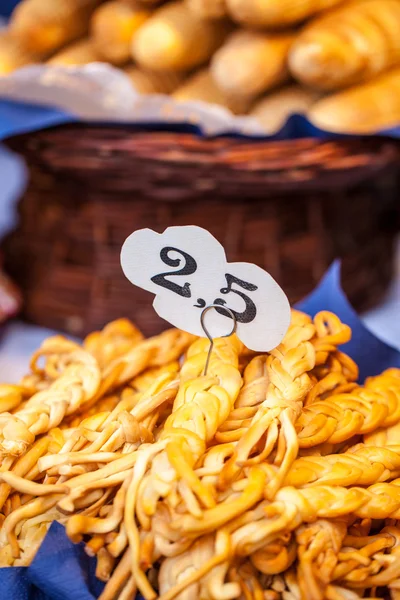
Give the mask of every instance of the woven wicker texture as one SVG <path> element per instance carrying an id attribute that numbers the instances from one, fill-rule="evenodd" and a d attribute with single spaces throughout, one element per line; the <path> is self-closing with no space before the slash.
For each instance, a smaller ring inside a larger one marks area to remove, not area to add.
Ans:
<path id="1" fill-rule="evenodd" d="M 12 140 L 11 147 L 26 156 L 31 170 L 30 186 L 19 207 L 20 226 L 5 242 L 8 270 L 22 287 L 25 295 L 25 315 L 36 323 L 80 334 L 99 327 L 112 318 L 131 316 L 148 336 L 166 327 L 153 311 L 150 294 L 132 286 L 123 276 L 119 261 L 121 244 L 132 231 L 146 226 L 162 232 L 167 226 L 195 224 L 207 228 L 224 245 L 229 261 L 249 261 L 262 266 L 276 278 L 293 303 L 310 292 L 336 256 L 344 258 L 344 286 L 352 301 L 360 308 L 370 305 L 381 296 L 391 278 L 394 236 L 393 213 L 398 150 L 393 142 L 382 140 L 321 141 L 308 139 L 283 142 L 251 142 L 225 138 L 206 140 L 185 134 L 134 132 L 120 128 L 86 128 L 74 125 L 49 130 Z"/>

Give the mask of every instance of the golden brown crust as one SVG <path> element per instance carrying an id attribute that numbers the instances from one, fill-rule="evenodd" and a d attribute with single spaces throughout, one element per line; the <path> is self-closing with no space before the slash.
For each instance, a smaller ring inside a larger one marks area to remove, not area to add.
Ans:
<path id="1" fill-rule="evenodd" d="M 336 10 L 308 25 L 295 41 L 290 53 L 289 62 L 291 72 L 299 81 L 318 89 L 328 91 L 350 86 L 369 80 L 400 63 L 400 43 L 398 33 L 400 26 L 400 6 L 397 0 L 359 0 Z"/>
<path id="2" fill-rule="evenodd" d="M 260 28 L 267 28 L 286 27 L 300 22 L 321 11 L 326 10 L 342 3 L 345 0 L 245 0 L 226 0 L 228 8 L 228 13 L 239 23 L 245 26 Z"/>
<path id="3" fill-rule="evenodd" d="M 282 83 L 288 78 L 287 59 L 289 50 L 295 35 L 291 33 L 279 34 L 270 34 L 239 30 L 231 35 L 223 46 L 217 51 L 212 60 L 211 71 L 217 85 L 228 97 L 251 99 L 255 98 L 264 92 Z"/>
<path id="4" fill-rule="evenodd" d="M 217 48 L 221 45 L 227 33 L 230 29 L 230 25 L 224 22 L 212 21 L 206 21 L 197 17 L 182 0 L 178 0 L 167 4 L 158 9 L 155 13 L 140 29 L 135 36 L 132 43 L 132 54 L 134 59 L 140 66 L 151 70 L 184 71 L 192 69 L 208 61 Z"/>
<path id="5" fill-rule="evenodd" d="M 400 69 L 396 68 L 368 83 L 360 85 L 327 97 L 317 102 L 309 111 L 309 118 L 317 126 L 331 131 L 355 133 L 369 133 L 396 126 L 400 119 Z"/>
<path id="6" fill-rule="evenodd" d="M 100 0 L 64 0 L 48 3 L 41 0 L 25 0 L 17 6 L 12 15 L 9 28 L 11 32 L 19 41 L 28 52 L 43 56 L 47 56 L 73 40 L 83 36 L 87 33 L 90 17 L 93 10 Z"/>
<path id="7" fill-rule="evenodd" d="M 91 18 L 90 27 L 90 31 L 96 50 L 103 59 L 115 65 L 120 65 L 129 61 L 131 54 L 131 45 L 132 39 L 141 26 L 150 18 L 151 12 L 138 4 L 133 4 L 123 3 L 115 0 L 111 0 L 99 6 L 94 12 Z"/>

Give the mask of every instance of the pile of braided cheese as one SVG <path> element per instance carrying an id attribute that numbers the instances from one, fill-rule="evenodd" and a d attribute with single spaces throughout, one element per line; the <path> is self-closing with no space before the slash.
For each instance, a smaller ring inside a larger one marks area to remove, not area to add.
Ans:
<path id="1" fill-rule="evenodd" d="M 351 330 L 334 315 L 325 311 L 312 318 L 293 310 L 291 325 L 281 345 L 265 356 L 247 350 L 236 336 L 216 340 L 206 377 L 203 373 L 210 342 L 173 329 L 146 340 L 128 320 L 119 320 L 86 338 L 81 346 L 60 336 L 47 339 L 31 359 L 30 372 L 18 385 L 0 385 L 0 566 L 30 565 L 52 521 L 60 521 L 73 543 L 84 542 L 86 553 L 97 558 L 97 577 L 106 583 L 100 600 L 129 599 L 140 593 L 145 599 L 180 600 L 346 600 L 387 597 L 400 599 L 400 371 L 392 369 L 358 386 L 358 367 L 339 347 L 350 340 Z"/>

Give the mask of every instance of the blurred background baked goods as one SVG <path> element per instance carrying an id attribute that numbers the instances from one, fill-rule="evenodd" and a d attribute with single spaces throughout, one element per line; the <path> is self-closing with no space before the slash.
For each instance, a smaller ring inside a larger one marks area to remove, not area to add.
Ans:
<path id="1" fill-rule="evenodd" d="M 266 131 L 271 133 L 280 128 L 291 113 L 304 113 L 318 126 L 334 131 L 365 133 L 394 126 L 400 122 L 400 0 L 52 0 L 22 0 L 12 13 L 9 25 L 0 35 L 0 74 L 5 75 L 25 65 L 37 63 L 66 66 L 102 61 L 124 70 L 140 93 L 171 94 L 178 101 L 201 101 L 222 106 L 237 114 L 250 114 L 261 121 Z"/>
<path id="2" fill-rule="evenodd" d="M 129 95 L 129 81 L 142 94 L 166 94 L 175 100 L 140 98 L 142 108 L 165 106 L 180 119 L 177 130 L 165 131 L 171 112 L 162 127 L 151 119 L 148 128 L 123 122 L 103 122 L 100 127 L 85 121 L 12 137 L 6 132 L 8 146 L 26 160 L 30 181 L 19 203 L 15 230 L 2 240 L 6 269 L 21 288 L 24 300 L 23 317 L 34 323 L 79 335 L 123 314 L 132 316 L 149 335 L 161 328 L 145 295 L 135 297 L 119 268 L 120 246 L 135 226 L 162 229 L 171 225 L 195 223 L 207 228 L 223 243 L 231 260 L 247 260 L 265 268 L 281 284 L 293 303 L 311 291 L 336 257 L 342 259 L 344 291 L 358 311 L 377 305 L 394 279 L 396 238 L 398 233 L 399 145 L 383 136 L 352 141 L 319 133 L 302 119 L 294 120 L 275 138 L 261 141 L 236 135 L 228 140 L 188 134 L 187 130 L 197 128 L 196 114 L 204 114 L 212 104 L 238 115 L 252 115 L 271 134 L 282 128 L 290 114 L 302 113 L 323 130 L 371 133 L 400 123 L 400 0 L 51 0 L 20 0 L 0 36 L 0 71 L 4 76 L 26 65 L 38 63 L 63 68 L 105 61 L 127 77 L 123 91 Z M 219 110 L 208 110 L 210 120 L 233 123 L 229 115 Z M 235 122 L 248 124 L 259 132 L 257 124 L 246 119 Z M 197 109 L 179 102 L 201 102 Z M 17 106 L 22 122 L 26 106 Z"/>

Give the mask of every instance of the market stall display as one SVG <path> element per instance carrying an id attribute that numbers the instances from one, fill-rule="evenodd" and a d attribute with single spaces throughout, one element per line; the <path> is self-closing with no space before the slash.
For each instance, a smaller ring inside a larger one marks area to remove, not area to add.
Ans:
<path id="1" fill-rule="evenodd" d="M 261 139 L 227 136 L 209 138 L 187 132 L 203 126 L 196 112 L 183 119 L 185 132 L 169 131 L 168 110 L 182 102 L 201 101 L 199 112 L 229 114 L 210 105 L 257 117 L 268 134 L 280 130 L 293 112 L 304 112 L 317 127 L 365 133 L 400 123 L 399 0 L 55 0 L 50 8 L 44 0 L 22 0 L 0 40 L 0 72 L 6 74 L 34 61 L 57 67 L 107 61 L 125 73 L 122 88 L 129 96 L 129 79 L 140 94 L 167 94 L 162 132 L 151 126 L 83 122 L 40 130 L 8 139 L 7 144 L 26 158 L 31 181 L 19 205 L 19 223 L 3 242 L 8 270 L 22 287 L 25 318 L 85 338 L 81 344 L 60 335 L 47 339 L 32 357 L 29 371 L 16 385 L 0 385 L 0 574 L 16 573 L 11 598 L 65 598 L 53 580 L 53 595 L 46 595 L 50 572 L 34 579 L 32 595 L 23 587 L 51 525 L 55 523 L 73 549 L 81 542 L 87 557 L 74 590 L 85 599 L 99 596 L 86 590 L 88 555 L 96 564 L 96 577 L 105 585 L 100 600 L 296 600 L 399 599 L 400 582 L 400 369 L 400 354 L 366 334 L 358 343 L 373 365 L 351 359 L 351 328 L 332 312 L 291 312 L 291 325 L 280 345 L 267 353 L 248 350 L 236 335 L 210 342 L 167 326 L 156 315 L 144 290 L 131 287 L 120 270 L 121 244 L 135 227 L 162 230 L 171 225 L 198 224 L 210 230 L 224 245 L 229 260 L 259 264 L 278 280 L 293 303 L 308 294 L 337 256 L 343 260 L 343 282 L 352 303 L 361 310 L 380 299 L 392 277 L 396 227 L 394 215 L 400 151 L 394 138 Z M 0 315 L 10 312 L 9 285 L 0 279 Z M 53 84 L 50 70 L 42 69 L 37 88 Z M 328 304 L 337 291 L 328 283 Z M 350 324 L 358 319 L 349 305 Z"/>
<path id="2" fill-rule="evenodd" d="M 177 102 L 200 101 L 225 107 L 237 114 L 259 115 L 258 104 L 268 108 L 270 99 L 283 92 L 280 98 L 284 115 L 302 111 L 318 126 L 313 106 L 322 94 L 327 103 L 338 90 L 357 93 L 358 85 L 380 85 L 380 78 L 392 69 L 400 68 L 400 47 L 398 41 L 400 22 L 400 5 L 398 0 L 245 0 L 168 0 L 164 2 L 139 0 L 54 0 L 49 9 L 45 0 L 22 0 L 13 13 L 9 26 L 0 41 L 0 74 L 7 74 L 24 65 L 44 62 L 50 65 L 82 65 L 102 60 L 129 73 L 142 74 L 133 83 L 138 92 L 146 94 L 171 94 L 182 85 L 185 92 L 174 94 Z M 390 86 L 381 85 L 378 111 L 382 112 L 379 128 L 392 127 L 400 122 L 400 114 Z M 322 125 L 335 131 L 352 132 L 375 132 L 375 121 L 367 119 L 362 127 L 337 111 Z M 148 79 L 153 81 L 158 74 L 162 81 L 179 75 L 179 85 L 173 86 L 140 84 Z M 300 86 L 302 91 L 296 104 L 296 96 L 287 96 L 281 87 L 286 84 Z M 270 119 L 262 119 L 267 134 L 277 131 L 276 124 Z M 366 110 L 374 103 L 363 96 L 361 107 Z M 389 112 L 385 108 L 388 102 L 392 108 Z"/>

